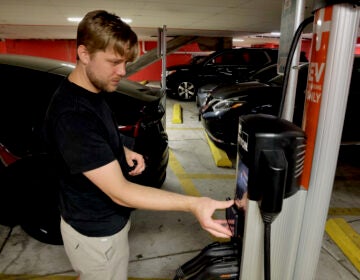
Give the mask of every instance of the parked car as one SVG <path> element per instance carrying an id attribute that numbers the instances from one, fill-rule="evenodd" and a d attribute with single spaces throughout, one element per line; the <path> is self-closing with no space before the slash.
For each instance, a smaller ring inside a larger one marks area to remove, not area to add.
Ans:
<path id="1" fill-rule="evenodd" d="M 256 81 L 234 84 L 218 87 L 208 95 L 205 105 L 200 108 L 200 118 L 207 134 L 219 147 L 224 148 L 237 145 L 237 134 L 239 117 L 246 114 L 261 113 L 273 115 L 278 115 L 282 93 L 283 78 L 282 74 L 268 81 L 263 83 Z M 360 103 L 360 57 L 355 57 L 353 71 L 342 137 L 342 144 L 353 143 L 360 143 L 360 131 L 357 129 L 360 118 L 358 107 Z M 300 66 L 298 76 L 293 122 L 297 125 L 301 126 L 304 104 L 308 70 L 308 65 L 307 63 Z"/>
<path id="2" fill-rule="evenodd" d="M 251 74 L 246 80 L 249 81 L 266 82 L 270 80 L 278 75 L 277 70 L 277 64 L 275 63 L 260 69 Z M 196 104 L 199 108 L 205 104 L 207 98 L 215 89 L 219 87 L 226 86 L 230 83 L 221 81 L 216 82 L 217 81 L 201 86 L 198 90 L 196 96 Z"/>
<path id="3" fill-rule="evenodd" d="M 277 61 L 278 51 L 279 50 L 267 48 L 237 48 L 233 49 L 225 49 L 214 52 L 207 56 L 206 59 L 200 60 L 196 64 L 177 65 L 171 66 L 167 68 L 166 85 L 168 95 L 183 100 L 194 100 L 199 87 L 206 84 L 218 81 L 241 81 L 247 78 L 250 72 L 271 64 Z"/>
<path id="4" fill-rule="evenodd" d="M 42 129 L 43 121 L 48 104 L 52 95 L 59 84 L 71 71 L 75 67 L 71 63 L 35 57 L 15 55 L 0 55 L 0 94 L 1 98 L 0 115 L 0 224 L 11 226 L 20 224 L 25 231 L 35 238 L 45 243 L 58 244 L 62 242 L 59 230 L 59 213 L 57 207 L 56 173 L 51 164 L 51 156 L 47 152 L 42 139 Z M 144 155 L 147 167 L 141 176 L 130 177 L 135 182 L 160 188 L 165 179 L 168 160 L 168 140 L 164 125 L 165 109 L 164 105 L 165 94 L 158 89 L 153 89 L 132 81 L 123 79 L 115 92 L 105 95 L 119 125 L 119 130 L 127 146 Z"/>

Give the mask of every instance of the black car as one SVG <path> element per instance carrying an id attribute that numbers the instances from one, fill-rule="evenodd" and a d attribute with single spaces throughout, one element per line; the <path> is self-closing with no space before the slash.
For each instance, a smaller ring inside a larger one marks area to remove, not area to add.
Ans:
<path id="1" fill-rule="evenodd" d="M 255 81 L 221 86 L 213 90 L 208 96 L 205 105 L 200 108 L 200 118 L 207 134 L 219 147 L 224 148 L 237 145 L 237 134 L 239 117 L 246 114 L 261 113 L 273 115 L 278 115 L 282 94 L 283 76 L 280 75 L 266 82 L 262 82 Z M 356 128 L 360 120 L 360 115 L 358 112 L 358 104 L 360 104 L 360 57 L 355 57 L 353 71 L 348 100 L 342 137 L 342 144 L 354 142 L 360 142 L 360 131 Z M 299 66 L 297 87 L 293 121 L 296 125 L 301 126 L 304 104 L 308 70 L 308 63 Z"/>
<path id="2" fill-rule="evenodd" d="M 203 59 L 194 64 L 179 65 L 175 65 L 167 68 L 166 82 L 167 94 L 173 97 L 184 100 L 194 100 L 199 87 L 206 84 L 218 81 L 224 82 L 225 81 L 241 81 L 247 78 L 249 74 L 253 71 L 274 63 L 277 61 L 278 54 L 278 50 L 267 48 L 237 48 L 235 49 L 225 49 L 214 52 Z"/>
<path id="3" fill-rule="evenodd" d="M 196 105 L 199 107 L 205 105 L 206 100 L 209 95 L 218 88 L 225 86 L 228 86 L 229 82 L 218 81 L 217 83 L 216 81 L 209 84 L 204 85 L 199 88 L 196 95 Z M 277 65 L 276 63 L 265 67 L 253 72 L 246 80 L 250 81 L 265 82 L 269 81 L 270 80 L 278 75 L 277 70 Z M 235 83 L 231 85 L 235 85 L 237 83 Z"/>
<path id="4" fill-rule="evenodd" d="M 59 215 L 57 207 L 56 173 L 53 168 L 51 156 L 47 153 L 42 136 L 43 121 L 48 104 L 59 83 L 69 74 L 74 67 L 71 63 L 35 57 L 14 55 L 0 55 L 0 94 L 1 98 L 0 115 L 0 224 L 11 226 L 19 224 L 32 236 L 46 243 L 57 244 L 62 242 L 59 230 Z M 117 91 L 105 95 L 119 126 L 119 130 L 127 146 L 144 155 L 147 167 L 142 175 L 132 177 L 132 181 L 149 186 L 160 188 L 165 180 L 168 161 L 168 138 L 164 128 L 165 108 L 164 100 L 165 94 L 158 90 L 124 79 L 119 84 Z"/>

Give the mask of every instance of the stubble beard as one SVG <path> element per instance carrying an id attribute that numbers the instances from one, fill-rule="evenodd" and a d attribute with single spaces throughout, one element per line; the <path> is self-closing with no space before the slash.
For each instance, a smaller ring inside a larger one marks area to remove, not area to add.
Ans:
<path id="1" fill-rule="evenodd" d="M 87 68 L 86 71 L 89 81 L 91 82 L 94 87 L 100 91 L 111 92 L 115 91 L 116 87 L 114 87 L 100 79 L 99 79 L 93 71 L 90 70 L 92 69 Z"/>

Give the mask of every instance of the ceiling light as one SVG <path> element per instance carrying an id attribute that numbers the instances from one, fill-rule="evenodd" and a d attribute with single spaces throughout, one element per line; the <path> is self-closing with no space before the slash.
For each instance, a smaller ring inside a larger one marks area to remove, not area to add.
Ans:
<path id="1" fill-rule="evenodd" d="M 66 19 L 70 22 L 80 22 L 82 19 L 83 18 L 77 17 L 69 17 Z"/>
<path id="2" fill-rule="evenodd" d="M 271 32 L 271 35 L 274 36 L 279 36 L 282 34 L 279 32 Z"/>
<path id="3" fill-rule="evenodd" d="M 121 18 L 121 20 L 128 24 L 132 22 L 132 19 L 128 18 Z"/>

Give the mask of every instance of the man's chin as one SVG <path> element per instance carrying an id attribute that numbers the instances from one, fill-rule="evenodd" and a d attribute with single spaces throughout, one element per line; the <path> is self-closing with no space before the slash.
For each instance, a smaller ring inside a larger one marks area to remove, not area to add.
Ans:
<path id="1" fill-rule="evenodd" d="M 116 91 L 117 87 L 117 85 L 115 86 L 116 85 L 112 86 L 113 85 L 109 86 L 111 85 L 108 86 L 105 88 L 104 89 L 105 92 L 112 92 Z"/>

